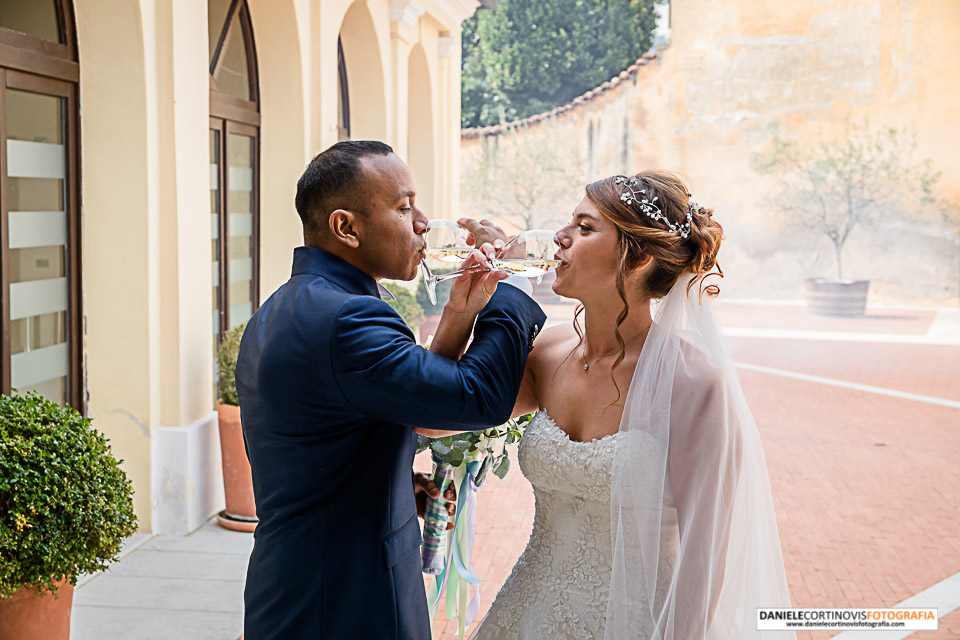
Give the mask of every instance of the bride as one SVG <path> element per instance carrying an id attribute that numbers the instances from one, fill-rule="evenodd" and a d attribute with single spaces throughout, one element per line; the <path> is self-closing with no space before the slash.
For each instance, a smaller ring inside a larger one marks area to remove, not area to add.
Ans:
<path id="1" fill-rule="evenodd" d="M 761 442 L 711 305 L 718 288 L 701 280 L 714 269 L 723 231 L 709 210 L 695 204 L 676 174 L 645 170 L 632 177 L 616 176 L 590 184 L 570 223 L 557 232 L 556 294 L 581 301 L 573 325 L 544 330 L 534 344 L 513 415 L 537 411 L 519 445 L 519 464 L 535 491 L 536 513 L 529 543 L 473 637 L 478 639 L 675 639 L 793 637 L 793 632 L 757 632 L 757 607 L 790 607 L 766 465 Z M 476 241 L 493 240 L 499 230 L 470 221 Z"/>

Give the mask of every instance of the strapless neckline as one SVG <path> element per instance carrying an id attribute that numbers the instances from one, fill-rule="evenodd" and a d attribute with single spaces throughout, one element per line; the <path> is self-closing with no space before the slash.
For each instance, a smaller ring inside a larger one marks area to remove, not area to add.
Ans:
<path id="1" fill-rule="evenodd" d="M 558 425 L 554 419 L 548 414 L 546 410 L 540 409 L 535 414 L 530 424 L 535 420 L 538 414 L 543 418 L 547 425 L 560 432 L 564 439 L 571 444 L 588 446 L 615 439 L 620 435 L 619 431 L 614 433 L 605 435 L 600 438 L 595 438 L 589 441 L 581 441 L 572 439 L 566 431 Z"/>

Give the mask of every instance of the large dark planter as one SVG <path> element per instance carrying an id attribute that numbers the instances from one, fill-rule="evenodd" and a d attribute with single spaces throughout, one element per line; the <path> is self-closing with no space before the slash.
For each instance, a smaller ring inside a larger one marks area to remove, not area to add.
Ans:
<path id="1" fill-rule="evenodd" d="M 230 530 L 252 532 L 258 523 L 252 483 L 252 475 L 244 444 L 240 416 L 239 406 L 225 404 L 221 402 L 218 407 L 219 428 L 226 509 L 218 514 L 218 524 Z"/>
<path id="2" fill-rule="evenodd" d="M 853 317 L 864 316 L 869 285 L 868 280 L 846 281 L 818 278 L 810 278 L 805 281 L 805 291 L 808 309 L 812 313 L 825 316 L 842 317 Z"/>
<path id="3" fill-rule="evenodd" d="M 37 595 L 34 590 L 24 587 L 8 598 L 0 598 L 0 640 L 69 640 L 70 632 L 70 620 L 74 587 L 65 580 L 58 584 L 59 590 L 56 597 L 48 593 L 42 596 Z"/>

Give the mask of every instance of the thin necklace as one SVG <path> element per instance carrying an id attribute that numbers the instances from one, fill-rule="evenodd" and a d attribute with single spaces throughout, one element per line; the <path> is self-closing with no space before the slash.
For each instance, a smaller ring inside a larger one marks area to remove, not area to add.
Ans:
<path id="1" fill-rule="evenodd" d="M 591 363 L 588 363 L 585 356 L 585 349 L 586 345 L 584 340 L 584 344 L 583 344 L 581 357 L 584 363 L 583 368 L 584 371 L 588 371 L 591 364 L 596 365 L 597 362 L 604 358 L 618 352 L 616 350 L 612 351 L 597 358 Z M 641 335 L 645 335 L 649 331 L 650 327 L 648 326 Z"/>

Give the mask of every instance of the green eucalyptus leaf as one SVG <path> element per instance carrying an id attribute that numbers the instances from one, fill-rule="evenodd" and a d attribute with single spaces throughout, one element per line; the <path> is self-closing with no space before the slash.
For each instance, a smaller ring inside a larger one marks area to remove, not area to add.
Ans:
<path id="1" fill-rule="evenodd" d="M 482 486 L 489 471 L 492 466 L 493 460 L 493 456 L 487 455 L 483 460 L 474 480 L 475 485 L 478 487 Z"/>
<path id="2" fill-rule="evenodd" d="M 442 440 L 433 440 L 430 445 L 433 453 L 442 458 L 447 455 L 452 451 L 451 447 L 441 439 Z"/>
<path id="3" fill-rule="evenodd" d="M 510 459 L 508 454 L 505 451 L 493 471 L 496 476 L 501 479 L 504 479 L 510 469 Z"/>
<path id="4" fill-rule="evenodd" d="M 416 453 L 419 454 L 429 448 L 430 448 L 430 439 L 420 434 L 417 434 L 417 446 Z"/>

